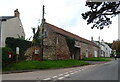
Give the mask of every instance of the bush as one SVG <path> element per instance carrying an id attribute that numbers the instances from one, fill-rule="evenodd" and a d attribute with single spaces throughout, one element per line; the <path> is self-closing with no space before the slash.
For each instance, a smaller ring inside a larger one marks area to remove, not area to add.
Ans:
<path id="1" fill-rule="evenodd" d="M 15 59 L 16 55 L 15 57 L 15 52 L 11 49 L 7 47 L 3 47 L 2 50 L 2 63 L 3 67 L 13 62 L 14 60 L 15 62 L 16 57 Z M 12 57 L 10 58 L 9 59 L 8 52 L 12 52 Z"/>
<path id="2" fill-rule="evenodd" d="M 19 60 L 24 60 L 24 54 L 27 48 L 31 47 L 32 42 L 20 39 L 13 38 L 11 37 L 7 37 L 5 43 L 6 43 L 6 47 L 7 47 L 11 48 L 15 53 L 16 51 L 16 47 L 19 47 L 20 51 L 18 52 L 20 52 L 19 56 Z"/>
<path id="3" fill-rule="evenodd" d="M 75 39 L 71 38 L 72 37 L 65 36 L 67 44 L 68 47 L 70 52 L 72 58 L 72 54 L 75 54 Z"/>

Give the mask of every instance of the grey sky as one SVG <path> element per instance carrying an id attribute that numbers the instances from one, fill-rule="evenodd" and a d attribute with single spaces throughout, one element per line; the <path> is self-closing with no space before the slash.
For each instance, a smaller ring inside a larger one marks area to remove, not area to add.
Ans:
<path id="1" fill-rule="evenodd" d="M 107 42 L 111 42 L 118 39 L 118 18 L 116 17 L 111 20 L 113 20 L 113 24 L 109 27 L 111 28 L 106 28 L 102 30 L 95 29 L 91 29 L 91 25 L 87 25 L 85 20 L 82 19 L 81 13 L 82 13 L 88 10 L 87 6 L 86 8 L 85 5 L 85 0 L 0 0 L 0 9 L 1 11 L 0 16 L 9 16 L 14 15 L 14 11 L 17 7 L 20 13 L 20 17 L 25 31 L 26 37 L 26 38 L 30 38 L 28 37 L 32 36 L 32 32 L 31 27 L 36 27 L 40 24 L 39 23 L 38 19 L 39 20 L 41 21 L 42 15 L 42 5 L 45 5 L 45 13 L 46 11 L 45 17 L 47 22 L 57 26 L 68 31 L 80 36 L 89 40 L 91 40 L 91 37 L 92 35 L 94 40 L 98 40 L 98 36 L 102 37 L 100 38 Z"/>

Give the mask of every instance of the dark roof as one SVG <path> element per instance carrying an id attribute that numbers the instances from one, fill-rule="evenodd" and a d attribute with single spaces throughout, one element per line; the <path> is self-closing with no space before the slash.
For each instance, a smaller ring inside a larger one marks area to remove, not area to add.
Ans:
<path id="1" fill-rule="evenodd" d="M 92 45 L 98 47 L 94 42 L 88 40 L 81 37 L 70 32 L 64 30 L 58 27 L 48 23 L 46 23 L 48 26 L 50 28 L 54 31 L 58 33 L 63 35 L 68 36 L 77 40 L 84 43 Z"/>
<path id="2" fill-rule="evenodd" d="M 17 16 L 0 16 L 0 20 L 5 21 L 9 19 L 15 18 Z"/>

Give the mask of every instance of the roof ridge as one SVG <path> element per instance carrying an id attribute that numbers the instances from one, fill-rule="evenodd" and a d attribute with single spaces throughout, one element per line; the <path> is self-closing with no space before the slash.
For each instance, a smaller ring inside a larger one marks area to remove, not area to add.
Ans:
<path id="1" fill-rule="evenodd" d="M 17 16 L 0 16 L 0 19 L 8 19 L 15 18 Z"/>
<path id="2" fill-rule="evenodd" d="M 58 28 L 59 29 L 69 33 L 81 38 L 83 37 L 81 37 L 71 32 L 65 30 L 54 25 L 49 23 L 46 23 Z M 85 38 L 83 38 L 83 39 L 84 39 Z"/>

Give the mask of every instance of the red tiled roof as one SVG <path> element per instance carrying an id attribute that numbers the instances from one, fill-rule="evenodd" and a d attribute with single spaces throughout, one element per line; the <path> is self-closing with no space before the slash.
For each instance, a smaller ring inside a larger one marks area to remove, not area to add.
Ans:
<path id="1" fill-rule="evenodd" d="M 64 30 L 58 27 L 48 23 L 46 23 L 48 27 L 52 29 L 54 31 L 63 35 L 68 36 L 82 42 L 85 43 L 98 47 L 94 42 L 87 40 L 81 37 L 70 32 Z"/>

